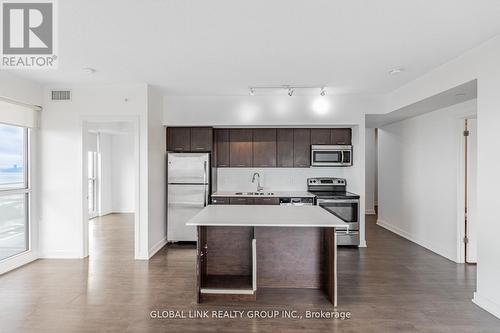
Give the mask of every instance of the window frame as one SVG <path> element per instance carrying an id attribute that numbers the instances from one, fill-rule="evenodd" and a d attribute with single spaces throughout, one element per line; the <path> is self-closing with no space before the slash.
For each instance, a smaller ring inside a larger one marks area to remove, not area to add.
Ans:
<path id="1" fill-rule="evenodd" d="M 23 130 L 23 138 L 24 142 L 23 147 L 23 182 L 22 187 L 7 186 L 0 186 L 0 198 L 6 196 L 24 194 L 25 206 L 24 204 L 25 214 L 25 250 L 4 258 L 0 258 L 0 262 L 3 262 L 24 254 L 32 250 L 32 237 L 31 233 L 32 227 L 32 194 L 31 149 L 31 142 L 32 134 L 30 128 L 8 124 L 3 125 L 18 127 Z"/>

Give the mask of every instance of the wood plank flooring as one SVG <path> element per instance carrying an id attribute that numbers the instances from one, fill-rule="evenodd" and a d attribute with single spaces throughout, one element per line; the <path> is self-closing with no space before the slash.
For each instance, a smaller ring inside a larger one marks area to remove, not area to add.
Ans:
<path id="1" fill-rule="evenodd" d="M 474 305 L 471 300 L 475 285 L 476 267 L 455 264 L 376 225 L 374 216 L 367 216 L 367 240 L 369 247 L 365 249 L 341 248 L 339 252 L 339 311 L 350 311 L 353 317 L 349 320 L 275 319 L 151 319 L 149 313 L 153 310 L 257 310 L 290 309 L 299 311 L 312 310 L 333 310 L 325 296 L 319 291 L 299 289 L 295 290 L 260 290 L 258 301 L 244 303 L 211 303 L 199 305 L 195 304 L 195 249 L 190 246 L 174 246 L 163 249 L 149 261 L 134 261 L 133 256 L 133 215 L 117 214 L 91 221 L 91 256 L 83 260 L 40 260 L 0 276 L 0 332 L 250 332 L 479 332 L 500 332 L 500 320 Z"/>

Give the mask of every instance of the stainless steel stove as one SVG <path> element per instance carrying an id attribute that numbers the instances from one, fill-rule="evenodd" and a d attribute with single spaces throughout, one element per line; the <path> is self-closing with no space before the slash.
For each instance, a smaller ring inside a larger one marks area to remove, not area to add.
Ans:
<path id="1" fill-rule="evenodd" d="M 359 245 L 359 195 L 346 191 L 347 185 L 347 181 L 342 178 L 322 177 L 324 178 L 308 178 L 308 191 L 316 196 L 316 204 L 325 209 L 345 222 L 349 224 L 349 231 L 337 230 L 337 241 L 338 245 Z"/>

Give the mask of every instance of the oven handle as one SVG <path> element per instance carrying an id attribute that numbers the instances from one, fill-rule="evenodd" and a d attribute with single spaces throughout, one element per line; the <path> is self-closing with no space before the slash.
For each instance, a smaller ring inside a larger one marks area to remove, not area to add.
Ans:
<path id="1" fill-rule="evenodd" d="M 324 203 L 357 203 L 360 201 L 356 199 L 349 200 L 345 200 L 341 199 L 340 200 L 332 199 L 317 199 L 317 204 Z"/>

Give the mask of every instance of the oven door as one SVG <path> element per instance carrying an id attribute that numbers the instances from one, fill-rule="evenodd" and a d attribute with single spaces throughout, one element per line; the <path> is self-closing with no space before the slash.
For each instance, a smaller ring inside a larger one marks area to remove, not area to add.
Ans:
<path id="1" fill-rule="evenodd" d="M 359 230 L 359 200 L 345 199 L 318 199 L 316 204 L 339 218 L 343 221 L 349 224 L 349 230 L 355 231 Z"/>

